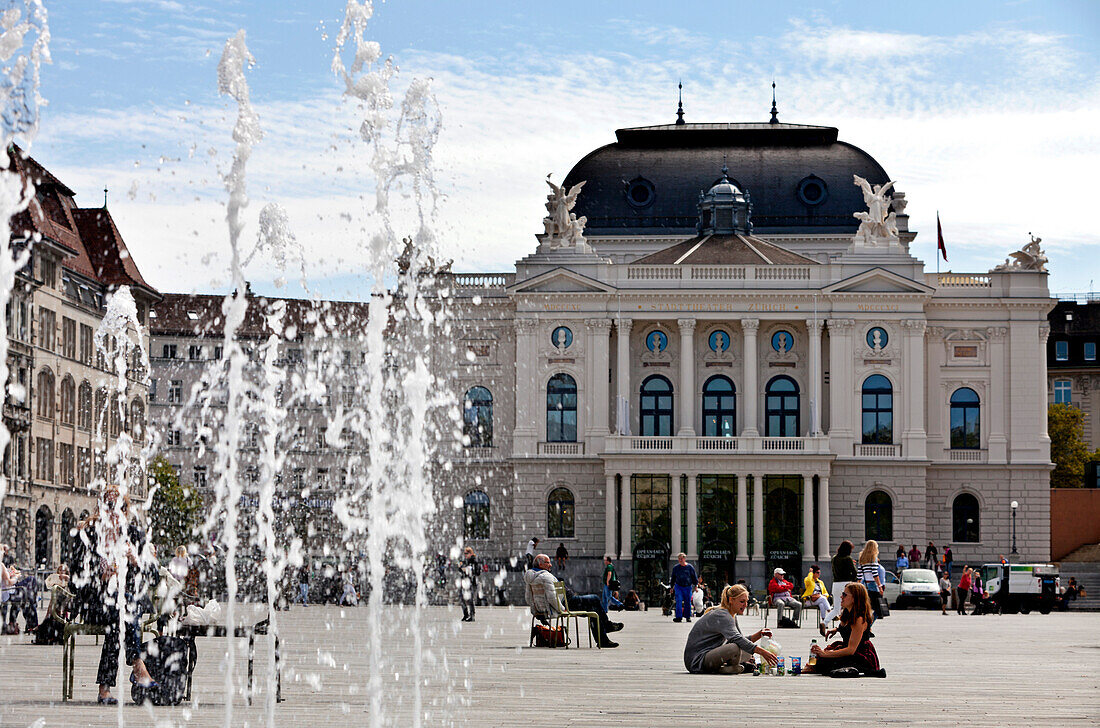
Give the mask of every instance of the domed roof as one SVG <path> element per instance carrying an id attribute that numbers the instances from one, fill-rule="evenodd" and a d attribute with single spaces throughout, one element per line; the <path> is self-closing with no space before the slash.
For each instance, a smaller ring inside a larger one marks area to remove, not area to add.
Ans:
<path id="1" fill-rule="evenodd" d="M 586 231 L 593 234 L 666 234 L 694 232 L 701 194 L 740 195 L 747 192 L 753 203 L 752 220 L 756 233 L 783 232 L 854 233 L 859 224 L 852 214 L 866 209 L 860 189 L 853 184 L 853 175 L 859 175 L 874 185 L 888 182 L 886 171 L 866 152 L 838 139 L 837 128 L 777 123 L 674 124 L 616 130 L 616 142 L 594 150 L 575 165 L 564 181 L 566 186 L 586 181 L 573 212 L 587 217 Z M 715 178 L 714 170 L 724 163 L 729 167 L 728 178 Z"/>

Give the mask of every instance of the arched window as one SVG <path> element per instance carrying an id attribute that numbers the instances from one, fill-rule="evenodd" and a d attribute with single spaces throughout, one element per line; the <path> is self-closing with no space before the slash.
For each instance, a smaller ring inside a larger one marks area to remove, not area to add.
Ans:
<path id="1" fill-rule="evenodd" d="M 733 437 L 736 432 L 736 417 L 735 388 L 733 384 L 727 377 L 719 375 L 707 380 L 703 387 L 703 436 L 718 436 Z"/>
<path id="2" fill-rule="evenodd" d="M 490 501 L 488 496 L 484 491 L 476 490 L 466 494 L 463 507 L 464 519 L 464 536 L 465 540 L 478 539 L 488 539 L 490 534 Z"/>
<path id="3" fill-rule="evenodd" d="M 575 380 L 568 374 L 560 373 L 551 377 L 547 385 L 547 442 L 577 442 L 577 389 Z"/>
<path id="4" fill-rule="evenodd" d="M 491 447 L 493 432 L 493 402 L 491 393 L 486 387 L 476 386 L 470 388 L 465 395 L 464 422 L 464 434 L 468 439 L 468 447 Z"/>
<path id="5" fill-rule="evenodd" d="M 950 441 L 952 449 L 980 449 L 980 400 L 978 396 L 972 389 L 966 387 L 955 390 L 950 399 Z"/>
<path id="6" fill-rule="evenodd" d="M 892 524 L 892 500 L 888 493 L 881 490 L 876 490 L 867 495 L 865 502 L 865 540 L 893 541 Z"/>
<path id="7" fill-rule="evenodd" d="M 886 377 L 877 374 L 869 377 L 865 380 L 862 390 L 862 444 L 893 444 L 892 419 L 892 385 Z"/>
<path id="8" fill-rule="evenodd" d="M 663 376 L 656 375 L 648 378 L 642 383 L 640 401 L 641 425 L 641 436 L 672 436 L 673 390 L 672 384 Z"/>
<path id="9" fill-rule="evenodd" d="M 134 440 L 140 443 L 144 437 L 145 417 L 145 408 L 141 398 L 136 398 L 131 402 L 129 416 L 129 428 Z"/>
<path id="10" fill-rule="evenodd" d="M 53 419 L 54 415 L 55 401 L 55 380 L 54 375 L 51 370 L 47 368 L 43 368 L 39 373 L 37 379 L 37 391 L 36 393 L 37 405 L 36 411 L 38 416 L 49 419 Z"/>
<path id="11" fill-rule="evenodd" d="M 92 391 L 91 386 L 87 381 L 83 381 L 80 386 L 78 392 L 78 402 L 77 407 L 78 425 L 81 429 L 90 430 L 92 426 L 93 419 L 92 398 Z"/>
<path id="12" fill-rule="evenodd" d="M 765 435 L 769 437 L 798 437 L 800 430 L 799 397 L 799 389 L 797 383 L 788 376 L 782 375 L 774 378 L 768 382 L 766 389 L 765 411 L 766 415 L 766 426 Z"/>
<path id="13" fill-rule="evenodd" d="M 952 507 L 953 534 L 952 539 L 955 543 L 966 542 L 975 543 L 980 541 L 980 508 L 977 498 L 971 493 L 960 493 L 954 500 Z"/>
<path id="14" fill-rule="evenodd" d="M 63 379 L 60 386 L 60 418 L 63 425 L 75 425 L 76 407 L 76 400 L 75 383 L 71 376 L 66 375 Z"/>
<path id="15" fill-rule="evenodd" d="M 575 503 L 573 494 L 567 487 L 557 487 L 549 495 L 547 501 L 547 533 L 549 538 L 573 538 L 575 532 L 574 527 Z"/>

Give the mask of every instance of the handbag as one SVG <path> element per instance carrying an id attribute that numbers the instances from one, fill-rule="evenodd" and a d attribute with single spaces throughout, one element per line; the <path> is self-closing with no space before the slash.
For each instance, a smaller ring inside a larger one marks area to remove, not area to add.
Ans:
<path id="1" fill-rule="evenodd" d="M 612 592 L 616 592 L 620 590 L 621 586 L 620 582 L 616 579 L 612 579 L 608 584 L 609 587 Z"/>
<path id="2" fill-rule="evenodd" d="M 544 625 L 539 624 L 534 626 L 535 632 L 535 646 L 540 647 L 548 647 L 553 648 L 563 646 L 568 646 L 568 640 L 562 627 L 552 629 Z"/>

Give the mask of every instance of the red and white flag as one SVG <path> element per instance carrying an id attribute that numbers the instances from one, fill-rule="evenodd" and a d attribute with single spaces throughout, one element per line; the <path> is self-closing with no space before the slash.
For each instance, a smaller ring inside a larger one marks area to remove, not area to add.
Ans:
<path id="1" fill-rule="evenodd" d="M 947 261 L 947 255 L 938 212 L 937 213 L 937 229 L 938 251 L 942 256 L 944 261 Z"/>

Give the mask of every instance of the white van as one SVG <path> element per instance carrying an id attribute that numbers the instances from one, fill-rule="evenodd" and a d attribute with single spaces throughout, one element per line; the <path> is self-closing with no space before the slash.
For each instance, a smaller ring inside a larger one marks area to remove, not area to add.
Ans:
<path id="1" fill-rule="evenodd" d="M 1033 609 L 1038 609 L 1042 614 L 1047 614 L 1053 609 L 1059 588 L 1059 572 L 1057 566 L 1050 564 L 997 564 L 983 564 L 980 571 L 984 587 L 1003 613 L 1028 613 Z"/>

